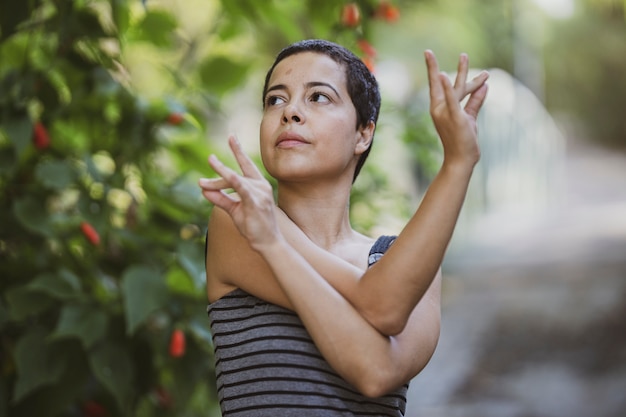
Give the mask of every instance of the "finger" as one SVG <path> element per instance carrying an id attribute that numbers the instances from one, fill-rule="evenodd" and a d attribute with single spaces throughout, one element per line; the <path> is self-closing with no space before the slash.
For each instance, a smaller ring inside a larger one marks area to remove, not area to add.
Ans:
<path id="1" fill-rule="evenodd" d="M 464 95 L 465 86 L 468 74 L 468 70 L 469 66 L 468 61 L 468 54 L 462 53 L 459 58 L 457 73 L 454 86 L 454 90 L 456 90 L 459 97 L 457 98 L 461 99 Z"/>
<path id="2" fill-rule="evenodd" d="M 234 135 L 230 135 L 229 138 L 229 145 L 241 169 L 244 176 L 257 179 L 262 178 L 262 174 L 255 164 L 243 150 L 240 143 Z"/>
<path id="3" fill-rule="evenodd" d="M 203 190 L 202 195 L 210 202 L 226 211 L 226 212 L 231 213 L 232 210 L 238 202 L 238 201 L 230 197 L 226 194 L 221 191 L 213 191 Z"/>
<path id="4" fill-rule="evenodd" d="M 464 109 L 466 113 L 473 117 L 475 119 L 477 118 L 479 110 L 480 110 L 484 102 L 487 95 L 488 89 L 488 84 L 483 83 L 470 97 Z"/>
<path id="5" fill-rule="evenodd" d="M 475 76 L 472 80 L 466 83 L 465 90 L 465 95 L 474 93 L 477 90 L 486 82 L 489 77 L 489 73 L 486 71 L 482 71 Z"/>
<path id="6" fill-rule="evenodd" d="M 445 74 L 441 74 L 440 77 L 441 83 L 444 93 L 446 104 L 448 111 L 451 115 L 455 115 L 460 108 L 459 102 L 452 85 L 451 82 Z"/>
<path id="7" fill-rule="evenodd" d="M 443 88 L 439 76 L 440 72 L 436 58 L 434 54 L 431 50 L 426 50 L 424 53 L 428 76 L 431 101 L 432 102 L 443 97 Z"/>
<path id="8" fill-rule="evenodd" d="M 230 184 L 225 179 L 221 178 L 200 178 L 198 181 L 198 185 L 204 190 L 210 191 L 223 190 L 227 189 L 232 188 Z"/>
<path id="9" fill-rule="evenodd" d="M 209 157 L 209 163 L 216 173 L 220 175 L 224 181 L 225 181 L 231 186 L 229 187 L 237 191 L 241 184 L 240 180 L 240 176 L 233 170 L 222 163 L 214 154 Z"/>

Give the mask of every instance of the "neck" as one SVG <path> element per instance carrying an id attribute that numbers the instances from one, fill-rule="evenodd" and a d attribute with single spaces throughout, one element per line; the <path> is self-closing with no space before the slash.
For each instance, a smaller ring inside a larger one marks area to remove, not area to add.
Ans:
<path id="1" fill-rule="evenodd" d="M 353 231 L 349 219 L 349 203 L 351 184 L 347 185 L 335 183 L 328 186 L 322 186 L 318 184 L 314 186 L 305 186 L 301 183 L 295 184 L 278 184 L 278 205 L 297 226 L 317 245 L 328 250 L 342 240 L 352 235 Z"/>

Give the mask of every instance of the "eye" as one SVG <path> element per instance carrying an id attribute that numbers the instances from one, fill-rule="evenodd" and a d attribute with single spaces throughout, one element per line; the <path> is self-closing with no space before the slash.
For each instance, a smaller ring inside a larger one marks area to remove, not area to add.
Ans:
<path id="1" fill-rule="evenodd" d="M 266 106 L 272 106 L 281 104 L 285 103 L 285 101 L 282 97 L 278 96 L 268 96 L 266 99 Z"/>
<path id="2" fill-rule="evenodd" d="M 327 103 L 331 101 L 329 97 L 325 94 L 320 92 L 316 92 L 311 95 L 311 101 L 316 102 L 323 103 Z"/>

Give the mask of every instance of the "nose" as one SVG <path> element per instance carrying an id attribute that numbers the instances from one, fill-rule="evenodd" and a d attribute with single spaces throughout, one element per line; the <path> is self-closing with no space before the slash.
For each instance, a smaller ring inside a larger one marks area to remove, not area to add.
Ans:
<path id="1" fill-rule="evenodd" d="M 282 120 L 284 124 L 289 122 L 300 123 L 304 121 L 304 115 L 295 104 L 290 104 L 285 107 Z"/>

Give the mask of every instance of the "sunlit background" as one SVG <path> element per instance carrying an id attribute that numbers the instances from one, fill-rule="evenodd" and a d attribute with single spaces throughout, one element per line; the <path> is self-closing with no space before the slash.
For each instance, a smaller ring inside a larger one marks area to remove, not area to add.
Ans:
<path id="1" fill-rule="evenodd" d="M 0 0 L 0 292 L 0 372 L 0 416 L 218 415 L 203 280 L 203 239 L 209 208 L 194 185 L 198 177 L 212 175 L 205 162 L 211 151 L 230 161 L 225 138 L 235 132 L 257 162 L 262 82 L 275 54 L 290 42 L 315 36 L 338 41 L 365 59 L 379 81 L 384 101 L 372 154 L 355 186 L 351 210 L 354 226 L 369 235 L 398 233 L 416 207 L 441 162 L 441 149 L 428 114 L 428 92 L 423 50 L 433 49 L 443 69 L 454 76 L 459 54 L 468 52 L 473 73 L 490 70 L 489 93 L 478 122 L 482 156 L 444 266 L 443 318 L 441 342 L 429 366 L 411 383 L 407 417 L 509 417 L 622 416 L 626 407 L 626 80 L 626 2 L 622 0 L 362 0 L 358 1 L 146 0 L 95 0 L 15 2 Z"/>

